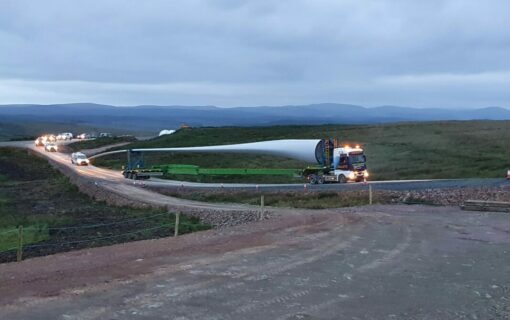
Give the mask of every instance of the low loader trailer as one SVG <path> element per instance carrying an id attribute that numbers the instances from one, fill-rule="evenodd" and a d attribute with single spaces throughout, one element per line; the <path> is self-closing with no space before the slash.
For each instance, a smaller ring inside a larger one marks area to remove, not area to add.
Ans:
<path id="1" fill-rule="evenodd" d="M 323 139 L 316 145 L 314 157 L 318 165 L 308 167 L 304 169 L 292 169 L 288 168 L 276 169 L 208 168 L 202 168 L 192 165 L 180 165 L 174 164 L 155 166 L 150 169 L 144 169 L 143 154 L 138 150 L 134 151 L 128 150 L 128 168 L 122 172 L 125 178 L 134 179 L 149 179 L 154 176 L 163 176 L 164 174 L 187 175 L 270 175 L 304 177 L 311 184 L 358 182 L 365 181 L 369 176 L 366 163 L 367 159 L 364 153 L 364 149 L 357 145 L 353 147 L 346 145 L 341 146 L 336 139 Z"/>

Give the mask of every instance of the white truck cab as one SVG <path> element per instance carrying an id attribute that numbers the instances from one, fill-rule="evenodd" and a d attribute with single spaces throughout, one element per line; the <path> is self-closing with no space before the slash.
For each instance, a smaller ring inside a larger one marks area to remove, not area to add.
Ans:
<path id="1" fill-rule="evenodd" d="M 364 150 L 358 146 L 353 147 L 347 146 L 334 149 L 332 168 L 334 170 L 329 175 L 333 174 L 334 177 L 329 177 L 336 182 L 341 182 L 354 181 L 361 182 L 369 176 L 366 166 L 366 157 L 364 154 Z"/>
<path id="2" fill-rule="evenodd" d="M 323 155 L 322 159 L 318 158 L 318 162 L 323 166 L 315 167 L 309 167 L 303 170 L 303 174 L 311 184 L 320 184 L 330 182 L 345 183 L 351 181 L 361 182 L 366 180 L 369 175 L 366 164 L 366 157 L 364 154 L 364 150 L 358 145 L 351 147 L 347 145 L 340 147 L 333 147 L 330 142 L 329 146 L 325 146 L 322 150 L 320 148 L 318 155 Z"/>

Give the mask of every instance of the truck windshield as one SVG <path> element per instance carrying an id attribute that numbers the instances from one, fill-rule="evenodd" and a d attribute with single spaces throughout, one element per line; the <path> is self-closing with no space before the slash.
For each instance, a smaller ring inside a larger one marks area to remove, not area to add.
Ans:
<path id="1" fill-rule="evenodd" d="M 352 164 L 357 163 L 364 163 L 365 161 L 364 155 L 361 153 L 359 154 L 352 154 L 350 155 L 350 159 Z"/>

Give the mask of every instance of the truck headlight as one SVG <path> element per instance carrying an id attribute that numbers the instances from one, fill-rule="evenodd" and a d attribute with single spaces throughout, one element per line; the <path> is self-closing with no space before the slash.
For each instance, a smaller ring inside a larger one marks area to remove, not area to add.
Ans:
<path id="1" fill-rule="evenodd" d="M 369 174 L 367 170 L 365 170 L 363 174 L 363 175 L 365 178 L 370 176 L 369 175 Z"/>

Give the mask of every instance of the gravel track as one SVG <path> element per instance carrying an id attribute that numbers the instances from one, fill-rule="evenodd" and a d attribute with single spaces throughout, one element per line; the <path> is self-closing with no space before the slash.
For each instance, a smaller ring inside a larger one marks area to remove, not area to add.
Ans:
<path id="1" fill-rule="evenodd" d="M 0 292 L 5 292 L 0 299 L 0 313 L 7 319 L 304 319 L 505 319 L 510 315 L 510 220 L 508 214 L 463 212 L 455 208 L 416 206 L 373 206 L 329 211 L 318 214 L 294 215 L 222 230 L 212 230 L 180 237 L 138 242 L 33 259 L 17 264 L 0 265 Z"/>

